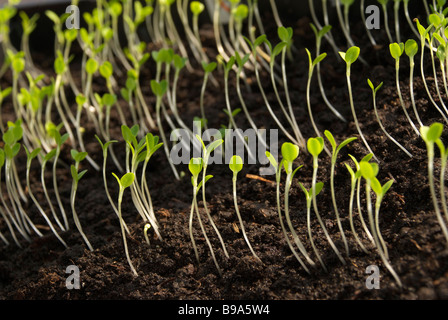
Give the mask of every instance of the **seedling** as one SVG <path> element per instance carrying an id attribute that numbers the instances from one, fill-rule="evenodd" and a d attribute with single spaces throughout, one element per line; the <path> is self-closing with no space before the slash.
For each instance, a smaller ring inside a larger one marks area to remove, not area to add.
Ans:
<path id="1" fill-rule="evenodd" d="M 368 84 L 372 90 L 373 102 L 374 109 L 377 120 L 382 130 L 389 139 L 393 142 L 404 152 L 410 157 L 412 158 L 412 154 L 405 148 L 395 139 L 389 134 L 382 123 L 378 113 L 376 102 L 376 95 L 378 90 L 382 87 L 383 83 L 382 81 L 376 88 L 373 84 L 369 78 L 368 81 L 367 79 Z"/>
<path id="2" fill-rule="evenodd" d="M 361 173 L 366 182 L 366 196 L 367 208 L 369 219 L 370 228 L 374 238 L 376 247 L 383 262 L 386 267 L 395 279 L 399 287 L 403 287 L 400 279 L 388 260 L 387 249 L 379 231 L 379 223 L 378 219 L 380 206 L 382 200 L 385 194 L 389 189 L 393 182 L 393 180 L 389 181 L 382 186 L 376 177 L 378 170 L 378 165 L 365 161 L 360 161 L 360 167 Z M 375 206 L 375 217 L 372 210 L 371 191 L 372 189 L 376 194 L 377 198 Z"/>
<path id="3" fill-rule="evenodd" d="M 396 63 L 395 62 L 396 78 L 396 84 L 397 92 L 399 97 L 400 103 L 402 107 L 406 117 L 408 121 L 411 125 L 414 131 L 419 135 L 419 132 L 413 121 L 411 119 L 404 104 L 404 103 L 400 87 L 399 77 L 400 59 L 401 55 L 403 54 L 404 50 L 405 47 L 403 43 L 392 43 L 389 47 L 391 55 L 395 59 Z"/>
<path id="4" fill-rule="evenodd" d="M 119 185 L 118 206 L 117 204 L 118 210 L 118 214 L 123 241 L 126 256 L 131 270 L 135 276 L 139 276 L 135 269 L 130 258 L 127 244 L 126 237 L 122 215 L 122 211 L 121 209 L 123 196 L 125 189 L 129 187 L 133 184 L 135 176 L 132 172 L 128 172 L 120 178 L 113 173 L 112 174 L 116 179 Z"/>
<path id="5" fill-rule="evenodd" d="M 233 194 L 235 210 L 237 215 L 244 238 L 250 250 L 257 261 L 261 263 L 261 260 L 255 252 L 251 245 L 246 233 L 242 218 L 239 209 L 237 198 L 237 190 L 236 185 L 238 172 L 242 171 L 243 165 L 243 161 L 240 156 L 234 155 L 230 160 L 229 167 L 233 174 L 232 180 L 233 190 Z"/>
<path id="6" fill-rule="evenodd" d="M 313 157 L 313 167 L 312 186 L 311 186 L 313 194 L 312 193 L 313 199 L 313 205 L 316 216 L 320 225 L 323 230 L 328 241 L 338 257 L 341 262 L 342 262 L 345 266 L 346 262 L 335 245 L 328 232 L 322 220 L 318 210 L 316 196 L 317 187 L 316 186 L 317 182 L 318 160 L 319 154 L 323 151 L 324 147 L 324 142 L 322 137 L 318 137 L 314 138 L 309 138 L 307 142 L 307 147 L 308 151 Z"/>
<path id="7" fill-rule="evenodd" d="M 198 206 L 197 201 L 197 195 L 200 189 L 204 187 L 206 182 L 213 177 L 210 175 L 206 176 L 202 181 L 198 183 L 198 178 L 200 173 L 203 169 L 203 165 L 204 161 L 203 158 L 192 158 L 189 163 L 189 170 L 192 175 L 191 180 L 193 188 L 193 198 L 190 215 L 189 222 L 189 232 L 195 254 L 198 263 L 200 263 L 199 256 L 196 244 L 193 233 L 193 223 L 194 211 L 196 212 L 198 221 L 203 235 L 210 250 L 213 260 L 218 271 L 221 276 L 222 272 L 216 259 L 213 248 L 206 233 L 205 229 L 203 225 Z"/>
<path id="8" fill-rule="evenodd" d="M 30 174 L 31 163 L 34 158 L 41 152 L 41 148 L 34 149 L 34 150 L 30 152 L 25 146 L 24 148 L 25 150 L 27 155 L 26 176 L 26 184 L 28 189 L 28 193 L 30 197 L 40 213 L 47 223 L 51 230 L 57 238 L 64 246 L 66 248 L 67 248 L 67 244 L 65 242 L 60 236 L 54 227 L 51 221 L 48 217 L 43 209 L 35 197 L 32 191 L 29 178 Z"/>
<path id="9" fill-rule="evenodd" d="M 331 164 L 330 183 L 332 200 L 337 222 L 346 251 L 348 257 L 349 253 L 349 249 L 347 241 L 343 230 L 341 221 L 339 216 L 334 185 L 334 176 L 337 157 L 342 148 L 346 146 L 351 142 L 357 139 L 356 137 L 349 138 L 345 140 L 338 145 L 337 144 L 333 136 L 329 130 L 325 130 L 324 134 L 330 143 L 332 147 Z"/>
<path id="10" fill-rule="evenodd" d="M 418 45 L 416 41 L 412 39 L 410 39 L 406 41 L 405 46 L 405 52 L 408 57 L 409 57 L 410 65 L 409 86 L 410 93 L 408 94 L 410 95 L 414 113 L 418 122 L 421 128 L 422 125 L 423 126 L 422 122 L 420 119 L 415 102 L 414 91 L 413 83 L 414 73 L 415 61 L 414 63 L 415 56 L 418 52 Z"/>
<path id="11" fill-rule="evenodd" d="M 447 122 L 448 124 L 448 119 L 446 115 L 440 108 L 434 100 L 429 90 L 424 71 L 424 54 L 426 43 L 426 41 L 430 42 L 431 40 L 429 34 L 430 30 L 433 28 L 433 24 L 430 24 L 426 29 L 422 26 L 417 18 L 413 20 L 416 22 L 418 33 L 419 31 L 420 37 L 420 45 L 421 49 L 420 60 L 420 69 L 421 77 L 427 93 L 427 95 L 431 102 L 434 106 L 444 118 L 445 122 Z"/>
<path id="12" fill-rule="evenodd" d="M 223 139 L 219 139 L 212 142 L 209 145 L 205 146 L 204 142 L 199 135 L 196 135 L 196 139 L 201 143 L 202 147 L 202 170 L 203 174 L 202 179 L 202 195 L 204 208 L 206 212 L 209 221 L 216 233 L 220 241 L 225 255 L 229 257 L 228 253 L 221 235 L 212 218 L 209 210 L 207 205 L 205 187 L 205 183 L 207 180 L 206 172 L 209 160 L 211 153 L 215 151 L 218 147 L 222 145 L 224 141 Z"/>
<path id="13" fill-rule="evenodd" d="M 445 237 L 448 243 L 448 229 L 446 223 L 443 219 L 438 202 L 435 186 L 434 177 L 434 156 L 435 158 L 434 145 L 441 143 L 437 141 L 439 141 L 443 131 L 443 124 L 436 122 L 429 126 L 424 126 L 420 128 L 421 136 L 425 143 L 427 148 L 428 164 L 428 177 L 430 189 L 431 196 L 435 212 L 440 226 Z M 444 156 L 446 151 L 442 152 Z"/>
<path id="14" fill-rule="evenodd" d="M 282 174 L 283 160 L 278 164 L 276 160 L 269 151 L 266 151 L 266 156 L 271 164 L 275 170 L 276 174 L 276 196 L 277 208 L 280 224 L 288 246 L 295 257 L 300 264 L 307 273 L 310 273 L 309 269 L 300 256 L 296 250 L 293 244 L 289 238 L 288 233 L 283 221 L 282 214 L 280 196 L 281 172 Z"/>
<path id="15" fill-rule="evenodd" d="M 284 204 L 285 216 L 288 226 L 293 237 L 295 243 L 301 252 L 305 257 L 308 263 L 309 263 L 314 267 L 314 263 L 309 256 L 305 248 L 299 238 L 292 224 L 289 212 L 289 196 L 290 190 L 292 183 L 293 178 L 297 172 L 302 166 L 297 167 L 293 171 L 293 162 L 298 158 L 299 152 L 299 147 L 288 142 L 282 143 L 281 151 L 283 159 L 281 164 L 283 165 L 286 173 L 285 189 L 284 200 Z"/>
<path id="16" fill-rule="evenodd" d="M 74 221 L 77 228 L 85 242 L 90 251 L 93 251 L 93 248 L 83 230 L 76 211 L 75 204 L 75 200 L 79 182 L 80 180 L 85 174 L 88 171 L 86 170 L 79 172 L 79 166 L 80 162 L 86 158 L 87 154 L 86 152 L 80 152 L 72 148 L 71 153 L 72 158 L 75 160 L 75 164 L 71 166 L 71 174 L 73 179 L 70 197 L 70 202 Z"/>
<path id="17" fill-rule="evenodd" d="M 354 106 L 352 90 L 350 77 L 351 73 L 351 65 L 358 59 L 360 51 L 359 47 L 354 46 L 350 48 L 345 52 L 338 52 L 346 64 L 346 75 L 347 83 L 349 94 L 350 104 L 353 116 L 357 130 L 360 136 L 369 152 L 373 154 L 373 153 L 362 132 L 357 118 L 356 113 Z M 372 156 L 376 159 L 375 155 Z"/>
<path id="18" fill-rule="evenodd" d="M 315 245 L 311 231 L 311 209 L 313 197 L 313 193 L 317 196 L 321 191 L 323 187 L 324 186 L 322 182 L 320 182 L 316 183 L 316 190 L 307 190 L 302 183 L 299 182 L 299 184 L 306 197 L 307 215 L 307 224 L 308 236 L 314 252 L 318 259 L 322 267 L 325 271 L 326 272 L 328 272 L 328 270 L 324 263 L 320 254 L 316 246 Z"/>

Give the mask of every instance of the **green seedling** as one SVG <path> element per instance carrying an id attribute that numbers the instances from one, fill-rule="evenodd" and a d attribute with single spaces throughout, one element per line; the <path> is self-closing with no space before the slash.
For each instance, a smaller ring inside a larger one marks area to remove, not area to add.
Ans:
<path id="1" fill-rule="evenodd" d="M 400 58 L 404 51 L 405 47 L 403 43 L 392 43 L 389 47 L 391 56 L 395 59 L 396 63 L 395 62 L 396 78 L 396 87 L 400 102 L 406 117 L 408 121 L 415 132 L 419 135 L 419 131 L 410 117 L 405 106 L 402 95 L 400 87 L 399 77 L 400 59 Z"/>
<path id="2" fill-rule="evenodd" d="M 443 124 L 436 122 L 429 126 L 424 126 L 420 128 L 421 136 L 425 143 L 427 148 L 428 164 L 428 177 L 430 189 L 431 196 L 434 208 L 439 224 L 446 239 L 448 244 L 448 229 L 446 223 L 443 219 L 438 202 L 434 178 L 434 160 L 435 154 L 434 145 L 437 144 L 442 151 L 442 156 L 445 156 L 446 150 L 440 148 L 441 145 L 439 141 L 443 131 Z"/>
<path id="3" fill-rule="evenodd" d="M 37 157 L 41 150 L 40 148 L 34 149 L 34 150 L 30 152 L 25 146 L 24 148 L 25 150 L 27 155 L 26 174 L 26 184 L 28 189 L 28 193 L 38 210 L 47 223 L 51 230 L 57 238 L 64 246 L 66 248 L 67 248 L 67 244 L 65 242 L 60 236 L 54 227 L 51 221 L 48 217 L 43 209 L 35 197 L 32 191 L 30 183 L 30 173 L 31 163 L 34 158 Z"/>
<path id="4" fill-rule="evenodd" d="M 240 156 L 234 155 L 230 160 L 229 167 L 233 174 L 232 180 L 233 190 L 233 194 L 235 210 L 238 218 L 243 236 L 250 250 L 257 261 L 261 263 L 261 260 L 255 252 L 251 245 L 246 233 L 242 218 L 239 209 L 237 198 L 237 188 L 236 186 L 238 173 L 243 169 L 243 161 Z"/>
<path id="5" fill-rule="evenodd" d="M 421 77 L 423 81 L 427 95 L 431 102 L 438 111 L 444 118 L 444 119 L 448 124 L 448 119 L 445 113 L 443 112 L 435 101 L 432 95 L 429 90 L 424 71 L 424 56 L 425 48 L 427 44 L 426 42 L 430 43 L 431 39 L 429 33 L 433 26 L 432 22 L 426 29 L 420 24 L 418 18 L 414 19 L 417 26 L 417 29 L 420 35 L 420 45 L 421 49 L 420 56 L 420 69 Z"/>
<path id="6" fill-rule="evenodd" d="M 298 158 L 299 154 L 299 147 L 288 142 L 282 143 L 281 151 L 283 159 L 282 161 L 286 174 L 285 188 L 284 203 L 285 216 L 288 226 L 293 237 L 294 241 L 299 249 L 305 257 L 308 262 L 314 267 L 314 262 L 310 258 L 298 236 L 292 224 L 289 212 L 289 196 L 290 190 L 292 183 L 293 178 L 297 172 L 302 166 L 300 166 L 293 170 L 293 162 Z"/>
<path id="7" fill-rule="evenodd" d="M 77 228 L 85 242 L 90 251 L 93 251 L 93 248 L 84 232 L 83 231 L 78 215 L 76 211 L 75 202 L 76 195 L 80 179 L 84 176 L 87 171 L 88 170 L 84 170 L 79 173 L 79 166 L 80 162 L 86 158 L 87 154 L 86 152 L 80 152 L 74 149 L 71 150 L 71 155 L 75 162 L 75 164 L 70 167 L 73 180 L 72 185 L 70 197 L 70 202 L 74 221 Z"/>
<path id="8" fill-rule="evenodd" d="M 321 191 L 323 187 L 323 183 L 321 182 L 316 183 L 316 190 L 307 190 L 302 183 L 299 182 L 299 184 L 306 197 L 307 215 L 307 224 L 308 236 L 314 252 L 318 259 L 322 267 L 325 271 L 326 272 L 328 272 L 328 270 L 324 263 L 320 254 L 314 242 L 311 231 L 311 209 L 313 197 L 313 193 L 317 196 Z"/>
<path id="9" fill-rule="evenodd" d="M 42 234 L 36 227 L 27 214 L 21 202 L 22 199 L 27 204 L 28 200 L 23 191 L 15 163 L 15 158 L 18 154 L 21 148 L 20 140 L 23 138 L 23 133 L 22 122 L 20 119 L 15 122 L 8 122 L 8 129 L 2 137 L 4 144 L 5 166 L 5 181 L 6 189 L 12 210 L 6 209 L 11 219 L 18 230 L 27 241 L 31 242 L 30 233 L 31 235 L 31 228 L 38 236 L 42 236 Z M 2 204 L 7 208 L 6 203 Z"/>
<path id="10" fill-rule="evenodd" d="M 346 64 L 346 76 L 348 89 L 349 93 L 350 105 L 354 121 L 358 132 L 366 148 L 367 148 L 370 154 L 371 152 L 376 160 L 376 158 L 373 153 L 362 132 L 357 118 L 353 100 L 353 97 L 350 77 L 351 75 L 351 65 L 358 59 L 360 51 L 359 47 L 351 47 L 345 52 L 338 52 Z"/>
<path id="11" fill-rule="evenodd" d="M 445 215 L 445 218 L 448 222 L 448 208 L 446 199 L 445 194 L 445 175 L 447 167 L 448 155 L 448 151 L 444 144 L 443 143 L 440 138 L 436 140 L 436 143 L 439 149 L 440 153 L 441 162 L 439 179 L 440 181 L 439 187 L 440 191 L 440 195 L 442 207 L 443 210 Z"/>
<path id="12" fill-rule="evenodd" d="M 391 180 L 382 186 L 376 177 L 378 172 L 378 164 L 362 161 L 360 163 L 361 176 L 365 179 L 366 183 L 365 189 L 366 195 L 367 208 L 369 219 L 370 228 L 374 239 L 376 247 L 384 264 L 396 281 L 399 287 L 402 287 L 401 280 L 391 265 L 388 259 L 387 249 L 379 231 L 379 223 L 378 219 L 380 206 L 382 200 L 385 194 L 389 189 L 392 184 L 393 180 Z M 376 193 L 377 198 L 375 206 L 375 217 L 372 211 L 371 189 Z"/>
<path id="13" fill-rule="evenodd" d="M 382 81 L 376 88 L 373 84 L 369 78 L 367 81 L 372 91 L 373 101 L 374 111 L 378 122 L 382 130 L 389 139 L 393 142 L 404 152 L 411 158 L 412 158 L 412 154 L 405 148 L 395 139 L 389 134 L 382 123 L 378 113 L 376 102 L 376 95 L 378 90 L 382 87 L 383 83 Z"/>
<path id="14" fill-rule="evenodd" d="M 197 195 L 202 186 L 203 189 L 206 183 L 213 176 L 211 175 L 206 176 L 203 180 L 198 183 L 198 178 L 203 168 L 204 161 L 203 158 L 191 158 L 189 164 L 189 170 L 192 175 L 191 180 L 193 188 L 193 199 L 191 207 L 189 222 L 189 232 L 195 254 L 198 263 L 200 263 L 199 256 L 196 244 L 193 233 L 193 222 L 194 212 L 196 212 L 198 221 L 203 235 L 210 250 L 211 255 L 217 269 L 220 275 L 222 275 L 221 269 L 216 259 L 214 251 L 212 246 L 206 233 L 199 211 L 197 200 Z"/>
<path id="15" fill-rule="evenodd" d="M 311 273 L 309 269 L 300 256 L 296 250 L 293 244 L 289 238 L 288 233 L 283 221 L 280 196 L 280 192 L 281 176 L 283 165 L 283 159 L 279 164 L 269 151 L 266 151 L 266 155 L 271 165 L 275 169 L 276 175 L 276 196 L 277 208 L 280 224 L 288 246 L 295 257 L 300 264 L 307 273 Z"/>
<path id="16" fill-rule="evenodd" d="M 325 130 L 324 134 L 332 146 L 331 163 L 330 183 L 332 200 L 337 222 L 346 251 L 348 257 L 349 255 L 349 249 L 347 241 L 343 230 L 341 221 L 339 215 L 339 211 L 337 205 L 334 183 L 335 165 L 336 167 L 337 158 L 340 151 L 351 142 L 357 139 L 356 137 L 349 138 L 345 140 L 338 145 L 337 144 L 334 137 L 330 131 Z"/>
<path id="17" fill-rule="evenodd" d="M 317 204 L 316 195 L 316 191 L 318 164 L 318 158 L 320 154 L 324 148 L 324 142 L 322 137 L 318 137 L 314 138 L 309 138 L 307 142 L 307 146 L 308 152 L 312 155 L 313 159 L 313 167 L 312 186 L 311 186 L 313 194 L 313 205 L 316 216 L 320 225 L 323 230 L 328 241 L 338 257 L 341 262 L 342 262 L 345 266 L 346 262 L 335 245 L 328 232 L 320 216 Z"/>
<path id="18" fill-rule="evenodd" d="M 405 52 L 406 54 L 409 58 L 410 64 L 409 87 L 411 100 L 415 116 L 420 127 L 424 125 L 423 124 L 418 113 L 417 108 L 415 102 L 414 91 L 413 80 L 414 78 L 415 56 L 418 52 L 418 45 L 416 41 L 412 39 L 408 39 L 405 44 Z"/>
<path id="19" fill-rule="evenodd" d="M 124 227 L 124 221 L 122 217 L 122 211 L 121 209 L 123 196 L 125 189 L 129 187 L 133 184 L 135 176 L 132 172 L 128 172 L 120 178 L 113 173 L 112 174 L 116 179 L 119 185 L 119 189 L 118 202 L 117 206 L 118 208 L 118 214 L 123 241 L 126 257 L 132 272 L 133 272 L 134 276 L 138 276 L 138 274 L 134 267 L 130 258 L 126 239 L 126 235 Z"/>
<path id="20" fill-rule="evenodd" d="M 60 197 L 58 185 L 57 180 L 57 172 L 56 174 L 57 165 L 61 151 L 62 145 L 67 141 L 68 137 L 68 133 L 61 135 L 59 132 L 61 125 L 57 126 L 51 126 L 50 125 L 51 129 L 47 129 L 48 134 L 53 138 L 56 144 L 52 170 L 53 181 L 53 185 L 54 191 L 57 201 L 59 207 L 64 221 L 65 230 L 69 229 L 68 221 L 66 213 Z"/>
<path id="21" fill-rule="evenodd" d="M 221 235 L 212 218 L 209 210 L 207 205 L 205 187 L 206 177 L 206 172 L 211 154 L 213 152 L 219 147 L 223 144 L 224 140 L 223 139 L 219 139 L 212 142 L 206 146 L 204 142 L 199 135 L 196 135 L 196 139 L 201 143 L 202 149 L 202 157 L 203 161 L 202 170 L 203 174 L 202 179 L 203 184 L 202 185 L 202 195 L 204 208 L 206 212 L 209 221 L 216 233 L 220 241 L 225 255 L 229 257 L 226 247 Z"/>

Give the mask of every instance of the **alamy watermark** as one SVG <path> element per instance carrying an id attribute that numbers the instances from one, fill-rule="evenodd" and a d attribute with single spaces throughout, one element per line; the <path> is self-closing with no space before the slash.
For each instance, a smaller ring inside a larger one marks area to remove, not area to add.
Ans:
<path id="1" fill-rule="evenodd" d="M 365 284 L 367 289 L 380 289 L 380 274 L 379 267 L 376 265 L 371 265 L 367 266 L 366 271 L 365 273 L 370 275 L 366 278 Z"/>
<path id="2" fill-rule="evenodd" d="M 68 290 L 76 289 L 80 289 L 80 273 L 79 268 L 75 265 L 68 265 L 66 269 L 65 273 L 70 274 L 66 279 L 65 285 Z"/>
<path id="3" fill-rule="evenodd" d="M 80 29 L 80 11 L 78 6 L 74 5 L 68 5 L 66 9 L 65 13 L 69 14 L 69 15 L 65 22 L 65 25 L 67 29 Z"/>

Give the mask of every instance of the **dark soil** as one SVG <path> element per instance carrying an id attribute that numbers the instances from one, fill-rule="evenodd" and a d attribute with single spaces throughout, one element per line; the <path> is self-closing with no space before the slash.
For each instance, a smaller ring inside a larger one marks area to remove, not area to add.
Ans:
<path id="1" fill-rule="evenodd" d="M 344 266 L 332 250 L 313 214 L 312 225 L 314 239 L 328 269 L 328 274 L 317 264 L 308 275 L 291 253 L 281 230 L 277 211 L 275 177 L 266 176 L 258 180 L 260 165 L 245 165 L 238 179 L 238 203 L 250 241 L 264 264 L 258 264 L 251 254 L 242 236 L 233 204 L 231 172 L 226 165 L 211 165 L 207 172 L 215 177 L 207 183 L 207 202 L 214 220 L 225 242 L 230 258 L 226 258 L 212 229 L 204 218 L 204 223 L 223 272 L 220 278 L 196 220 L 194 227 L 201 262 L 197 264 L 188 232 L 188 222 L 192 198 L 192 190 L 187 166 L 179 166 L 186 176 L 180 181 L 175 180 L 162 150 L 158 151 L 151 160 L 147 178 L 164 240 L 159 240 L 151 233 L 151 244 L 147 246 L 143 234 L 144 223 L 133 206 L 129 192 L 124 193 L 123 215 L 131 231 L 128 241 L 131 259 L 138 272 L 138 277 L 134 277 L 125 258 L 119 222 L 104 192 L 102 176 L 85 162 L 82 166 L 89 171 L 80 182 L 76 205 L 84 230 L 95 250 L 90 253 L 72 222 L 71 230 L 61 235 L 70 247 L 65 249 L 46 226 L 33 205 L 27 207 L 31 218 L 41 227 L 44 237 L 33 236 L 33 241 L 18 248 L 14 243 L 0 249 L 0 299 L 280 299 L 448 299 L 448 256 L 447 245 L 436 218 L 430 196 L 427 175 L 426 145 L 412 130 L 403 113 L 395 85 L 394 61 L 390 55 L 384 30 L 376 32 L 377 42 L 385 45 L 374 48 L 369 43 L 361 23 L 352 27 L 354 40 L 361 48 L 361 54 L 370 66 L 357 62 L 352 67 L 352 82 L 356 109 L 362 130 L 379 161 L 379 180 L 383 183 L 392 178 L 395 182 L 382 203 L 380 221 L 381 231 L 390 253 L 390 261 L 403 282 L 403 289 L 399 288 L 363 232 L 359 219 L 355 216 L 356 227 L 370 253 L 363 253 L 350 231 L 348 208 L 350 177 L 343 162 L 351 163 L 348 153 L 360 159 L 368 153 L 359 137 L 350 111 L 344 64 L 325 42 L 323 48 L 329 55 L 322 63 L 322 74 L 327 96 L 348 121 L 344 123 L 334 116 L 323 102 L 314 76 L 311 101 L 316 122 L 321 131 L 329 129 L 339 141 L 354 136 L 359 138 L 344 148 L 338 158 L 335 180 L 337 202 L 350 250 Z M 305 137 L 315 136 L 309 119 L 305 97 L 308 62 L 304 47 L 314 50 L 314 36 L 309 27 L 310 19 L 291 16 L 283 21 L 294 28 L 294 44 L 298 51 L 287 67 L 290 92 L 297 120 Z M 306 202 L 298 182 L 310 186 L 312 174 L 312 157 L 302 149 L 296 165 L 304 165 L 295 177 L 290 194 L 290 210 L 294 225 L 308 252 L 312 252 L 306 229 Z M 193 116 L 199 116 L 199 95 L 202 82 L 201 68 L 196 65 L 197 72 L 183 71 L 178 88 L 178 105 L 185 123 L 192 123 Z M 344 247 L 334 214 L 329 187 L 330 158 L 323 152 L 319 161 L 318 180 L 326 184 L 318 201 L 320 212 L 336 246 L 344 253 Z M 220 87 L 209 84 L 205 103 L 210 127 L 218 127 L 228 121 L 222 110 L 225 106 L 222 72 L 216 72 Z M 264 105 L 253 74 L 249 73 L 252 92 L 244 91 L 246 102 L 255 122 L 262 128 L 277 128 Z M 417 69 L 415 79 L 415 99 L 423 122 L 427 125 L 442 119 L 428 99 Z M 412 160 L 384 135 L 377 122 L 373 110 L 371 91 L 366 82 L 368 77 L 375 83 L 385 82 L 377 97 L 380 117 L 388 132 L 413 154 Z M 60 165 L 58 174 L 59 188 L 68 212 L 71 180 L 69 169 Z M 366 268 L 370 265 L 379 265 L 381 278 L 379 291 L 366 289 Z M 68 276 L 65 271 L 70 264 L 80 268 L 81 290 L 67 290 L 65 283 Z M 102 162 L 101 148 L 95 139 L 93 129 L 87 127 L 86 140 L 89 153 L 98 163 Z M 155 73 L 151 61 L 145 65 L 141 81 L 149 103 L 155 105 L 148 83 Z M 403 57 L 400 76 L 403 96 L 411 114 L 408 80 L 407 58 Z M 117 171 L 110 157 L 107 166 L 111 196 L 117 200 L 118 187 L 111 173 Z M 36 160 L 32 177 L 34 192 L 40 199 L 44 199 L 39 178 L 39 166 Z M 206 24 L 202 27 L 205 44 L 211 57 L 214 53 L 211 26 Z M 53 61 L 37 50 L 35 57 L 38 64 L 51 75 Z M 230 89 L 232 108 L 240 107 L 232 74 Z M 262 73 L 270 101 L 277 106 L 268 75 Z M 113 147 L 124 165 L 124 143 L 120 142 Z M 64 163 L 71 164 L 70 146 L 66 145 L 61 156 Z M 113 138 L 120 140 L 120 124 L 113 118 Z M 11 102 L 5 102 L 3 109 L 4 120 L 10 120 Z M 26 156 L 22 153 L 17 162 L 20 173 L 23 177 Z M 267 22 L 268 38 L 276 41 L 275 26 Z M 236 118 L 240 128 L 248 128 L 247 122 L 242 113 Z M 341 45 L 345 42 L 337 27 L 333 34 Z M 99 92 L 104 92 L 103 84 L 99 79 L 93 89 Z M 430 64 L 428 59 L 426 66 L 428 79 L 432 79 Z M 2 89 L 9 84 L 9 74 L 2 81 Z M 265 22 L 274 21 L 268 13 L 264 13 Z M 203 214 L 202 200 L 201 196 L 199 206 Z M 5 224 L 0 224 L 1 230 L 6 231 Z M 287 141 L 281 135 L 280 142 Z"/>

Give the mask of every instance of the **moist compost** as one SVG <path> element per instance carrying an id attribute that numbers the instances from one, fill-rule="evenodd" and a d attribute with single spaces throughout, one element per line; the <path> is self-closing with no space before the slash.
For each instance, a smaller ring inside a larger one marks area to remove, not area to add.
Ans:
<path id="1" fill-rule="evenodd" d="M 84 230 L 95 251 L 89 252 L 73 222 L 70 230 L 60 234 L 69 246 L 66 250 L 46 226 L 32 203 L 26 207 L 30 216 L 43 233 L 44 237 L 33 236 L 31 244 L 24 242 L 21 249 L 13 243 L 0 249 L 0 299 L 193 299 L 264 299 L 275 300 L 324 299 L 448 299 L 448 256 L 447 245 L 436 218 L 430 196 L 427 174 L 427 157 L 425 143 L 413 131 L 402 110 L 395 85 L 394 61 L 390 55 L 386 36 L 383 31 L 376 33 L 380 46 L 372 47 L 359 21 L 352 29 L 354 39 L 369 66 L 357 61 L 351 69 L 355 106 L 362 131 L 379 161 L 379 180 L 383 183 L 390 179 L 395 180 L 381 207 L 380 228 L 390 254 L 390 260 L 404 286 L 400 289 L 363 232 L 360 221 L 355 214 L 355 226 L 369 253 L 362 252 L 350 230 L 348 211 L 350 177 L 343 162 L 351 163 L 348 153 L 359 159 L 368 153 L 357 132 L 350 109 L 345 73 L 345 64 L 324 40 L 322 51 L 329 53 L 321 66 L 323 82 L 328 98 L 348 121 L 343 123 L 327 108 L 320 94 L 315 74 L 311 91 L 311 103 L 316 123 L 321 131 L 330 130 L 338 142 L 352 136 L 359 137 L 340 152 L 335 172 L 335 185 L 339 211 L 350 250 L 347 258 L 336 221 L 330 194 L 330 157 L 322 152 L 319 162 L 318 181 L 324 182 L 324 189 L 318 197 L 319 210 L 335 244 L 344 255 L 345 265 L 335 255 L 314 215 L 312 221 L 314 240 L 328 269 L 326 274 L 317 262 L 309 275 L 292 254 L 282 233 L 277 213 L 275 176 L 259 176 L 260 165 L 245 165 L 238 177 L 237 187 L 238 203 L 250 241 L 263 264 L 257 263 L 243 239 L 234 207 L 232 193 L 232 174 L 227 165 L 210 165 L 207 172 L 214 176 L 207 184 L 206 199 L 213 218 L 224 240 L 230 257 L 226 259 L 217 237 L 205 218 L 204 223 L 223 273 L 219 276 L 204 238 L 196 221 L 194 228 L 201 264 L 196 261 L 188 230 L 188 222 L 192 199 L 192 189 L 188 167 L 179 165 L 185 176 L 179 182 L 175 179 L 161 148 L 150 161 L 147 177 L 156 215 L 160 224 L 163 239 L 159 239 L 149 230 L 150 246 L 145 241 L 143 233 L 144 223 L 133 206 L 129 191 L 124 192 L 123 216 L 131 232 L 127 239 L 132 261 L 138 273 L 138 277 L 133 276 L 125 257 L 119 222 L 106 196 L 101 175 L 85 161 L 81 167 L 89 172 L 81 179 L 77 196 L 76 207 Z M 305 137 L 315 136 L 309 119 L 305 97 L 309 63 L 304 48 L 314 52 L 314 36 L 309 26 L 310 18 L 284 17 L 284 24 L 294 28 L 294 59 L 287 62 L 288 84 L 297 121 Z M 298 182 L 310 186 L 312 174 L 312 158 L 303 148 L 295 165 L 303 165 L 294 179 L 290 194 L 290 211 L 293 223 L 308 252 L 312 252 L 306 229 L 306 201 Z M 178 109 L 185 123 L 192 123 L 195 116 L 200 116 L 199 99 L 203 76 L 200 65 L 192 61 L 195 72 L 182 71 L 178 86 Z M 211 129 L 228 123 L 223 86 L 223 71 L 213 73 L 220 86 L 208 84 L 205 99 L 206 113 Z M 246 104 L 256 124 L 262 128 L 278 128 L 264 105 L 254 74 L 247 72 L 250 91 L 242 85 Z M 420 76 L 416 70 L 414 86 L 416 104 L 425 125 L 444 120 L 429 101 Z M 367 84 L 367 77 L 375 84 L 384 83 L 377 96 L 377 105 L 382 122 L 390 134 L 413 154 L 411 159 L 384 135 L 375 118 L 371 91 Z M 59 165 L 58 174 L 59 192 L 68 211 L 71 180 L 69 166 Z M 85 140 L 88 153 L 98 163 L 102 163 L 102 151 L 94 136 L 94 128 L 86 124 Z M 118 158 L 124 165 L 125 150 L 117 114 L 113 112 L 111 137 L 120 141 L 113 146 Z M 156 105 L 148 84 L 155 74 L 153 63 L 149 62 L 143 67 L 141 79 L 144 94 L 150 106 Z M 74 264 L 80 269 L 81 289 L 66 289 L 66 268 Z M 380 271 L 380 290 L 366 288 L 366 267 L 377 264 Z M 47 53 L 34 46 L 36 64 L 48 74 L 52 74 L 52 60 Z M 201 32 L 208 55 L 212 57 L 216 55 L 211 24 L 203 24 Z M 410 107 L 407 61 L 403 58 L 400 83 L 405 103 Z M 108 186 L 113 199 L 117 200 L 118 186 L 111 173 L 118 172 L 110 156 L 107 165 Z M 35 161 L 31 178 L 34 195 L 43 201 L 44 197 L 39 176 L 39 164 Z M 263 85 L 276 111 L 280 111 L 267 73 L 262 72 Z M 273 42 L 278 41 L 270 12 L 263 14 L 268 37 Z M 235 89 L 235 79 L 232 71 L 229 84 L 230 100 L 233 109 L 241 107 Z M 4 121 L 13 120 L 11 101 L 7 100 L 2 109 Z M 425 68 L 433 96 L 438 101 L 433 84 L 429 59 Z M 61 155 L 62 163 L 70 165 L 70 145 L 65 145 Z M 23 152 L 17 162 L 20 175 L 24 177 L 26 157 Z M 235 118 L 239 127 L 248 129 L 249 125 L 242 112 Z M 94 92 L 106 92 L 102 79 L 95 79 Z M 336 26 L 332 33 L 342 47 L 346 42 Z M 76 78 L 80 67 L 78 59 L 70 65 Z M 11 85 L 9 72 L 1 81 L 2 88 Z M 280 133 L 279 142 L 288 141 Z M 203 212 L 202 196 L 198 207 Z M 74 96 L 69 97 L 75 109 Z M 436 177 L 440 167 L 436 161 Z M 403 30 L 410 33 L 403 22 Z M 157 49 L 150 44 L 149 50 Z M 366 215 L 363 197 L 363 211 Z"/>

